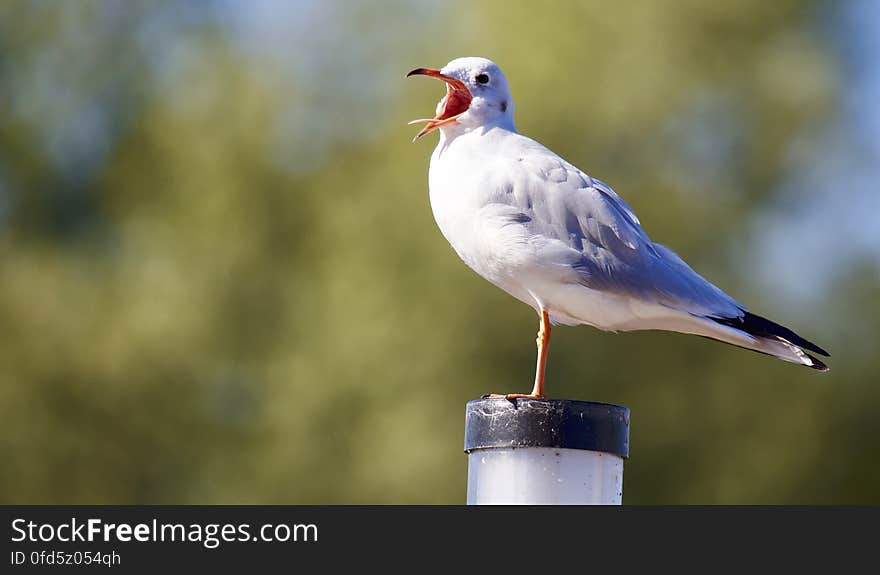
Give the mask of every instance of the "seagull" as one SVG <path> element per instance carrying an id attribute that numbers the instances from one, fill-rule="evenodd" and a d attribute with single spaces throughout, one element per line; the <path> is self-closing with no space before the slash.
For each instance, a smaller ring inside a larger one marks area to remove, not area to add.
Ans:
<path id="1" fill-rule="evenodd" d="M 417 68 L 406 74 L 432 77 L 446 83 L 446 95 L 439 101 L 434 118 L 415 120 L 409 124 L 425 124 L 412 141 L 439 129 L 439 141 L 429 161 L 429 198 L 436 224 L 461 259 L 483 278 L 535 309 L 539 317 L 537 365 L 533 389 L 527 394 L 488 395 L 510 399 L 545 397 L 545 372 L 552 325 L 589 325 L 605 331 L 662 330 L 702 336 L 826 372 L 829 367 L 808 352 L 829 356 L 826 351 L 788 329 L 756 314 L 701 276 L 670 249 L 649 239 L 634 211 L 606 182 L 593 178 L 541 144 L 515 131 L 514 106 L 506 77 L 495 63 L 479 56 L 453 59 L 443 69 Z"/>

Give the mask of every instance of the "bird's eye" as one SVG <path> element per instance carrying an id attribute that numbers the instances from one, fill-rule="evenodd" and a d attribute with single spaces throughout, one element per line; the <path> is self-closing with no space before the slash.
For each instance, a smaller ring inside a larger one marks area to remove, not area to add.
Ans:
<path id="1" fill-rule="evenodd" d="M 475 77 L 476 82 L 480 84 L 488 84 L 489 80 L 489 76 L 485 73 L 481 73 Z"/>

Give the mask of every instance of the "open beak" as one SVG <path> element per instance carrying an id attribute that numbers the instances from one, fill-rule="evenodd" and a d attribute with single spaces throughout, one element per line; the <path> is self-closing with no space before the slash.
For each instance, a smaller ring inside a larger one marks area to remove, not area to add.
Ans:
<path id="1" fill-rule="evenodd" d="M 424 75 L 436 78 L 445 82 L 447 86 L 447 93 L 441 101 L 442 105 L 441 109 L 437 116 L 429 119 L 419 119 L 411 121 L 409 125 L 421 123 L 426 123 L 425 127 L 414 137 L 414 141 L 440 127 L 454 122 L 468 110 L 472 96 L 466 85 L 458 79 L 442 74 L 439 69 L 418 68 L 409 72 L 406 77 L 417 75 Z"/>

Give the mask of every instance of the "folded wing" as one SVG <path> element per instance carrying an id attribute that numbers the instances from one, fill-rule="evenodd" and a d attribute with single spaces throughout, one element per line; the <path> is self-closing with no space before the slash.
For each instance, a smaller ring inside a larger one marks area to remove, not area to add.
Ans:
<path id="1" fill-rule="evenodd" d="M 741 318 L 747 308 L 699 275 L 669 248 L 652 242 L 641 227 L 632 209 L 606 184 L 589 176 L 555 156 L 537 155 L 523 159 L 523 168 L 531 175 L 517 180 L 526 183 L 512 194 L 531 231 L 555 242 L 547 248 L 559 250 L 562 243 L 566 248 L 558 252 L 577 273 L 577 280 L 585 286 L 593 289 L 627 296 L 703 317 Z"/>

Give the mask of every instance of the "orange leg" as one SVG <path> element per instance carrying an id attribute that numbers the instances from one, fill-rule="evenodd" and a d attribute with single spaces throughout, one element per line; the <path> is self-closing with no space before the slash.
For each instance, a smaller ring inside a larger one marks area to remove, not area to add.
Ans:
<path id="1" fill-rule="evenodd" d="M 551 331 L 551 327 L 547 311 L 542 309 L 541 314 L 540 325 L 536 340 L 538 351 L 535 379 L 533 390 L 528 394 L 491 394 L 483 397 L 494 398 L 503 398 L 509 400 L 519 398 L 526 398 L 537 399 L 545 397 L 544 390 L 545 374 Z"/>

